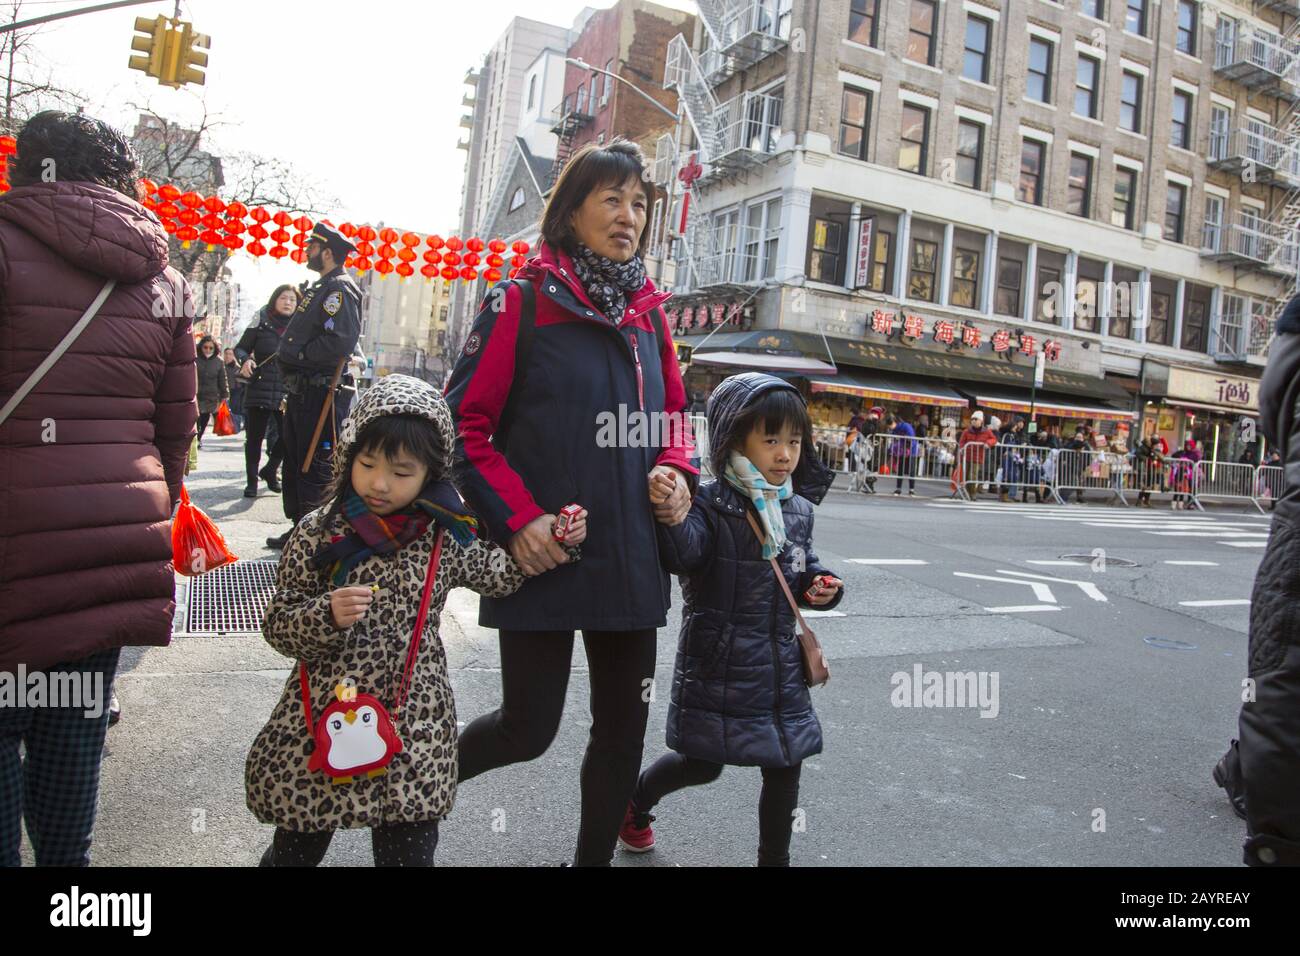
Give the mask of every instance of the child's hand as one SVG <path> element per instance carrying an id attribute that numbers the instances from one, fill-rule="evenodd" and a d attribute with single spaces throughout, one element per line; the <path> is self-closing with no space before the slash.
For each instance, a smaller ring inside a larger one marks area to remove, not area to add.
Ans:
<path id="1" fill-rule="evenodd" d="M 824 575 L 816 579 L 821 585 L 821 592 L 814 597 L 806 595 L 810 604 L 821 606 L 831 603 L 843 585 L 842 581 L 830 575 Z"/>
<path id="2" fill-rule="evenodd" d="M 340 630 L 350 627 L 364 616 L 373 599 L 373 593 L 370 587 L 353 586 L 335 589 L 329 593 L 331 613 L 335 627 Z"/>
<path id="3" fill-rule="evenodd" d="M 586 520 L 589 512 L 584 508 L 580 513 L 571 519 L 566 530 L 563 545 L 569 547 L 581 545 L 585 539 L 587 531 Z"/>
<path id="4" fill-rule="evenodd" d="M 653 505 L 662 505 L 670 497 L 676 486 L 676 477 L 674 472 L 666 471 L 667 472 L 651 473 L 649 484 L 649 498 Z"/>

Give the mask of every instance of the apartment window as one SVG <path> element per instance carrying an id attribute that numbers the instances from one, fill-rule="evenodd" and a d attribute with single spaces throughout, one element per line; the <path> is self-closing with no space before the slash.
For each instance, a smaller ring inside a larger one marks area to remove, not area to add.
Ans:
<path id="1" fill-rule="evenodd" d="M 1096 19 L 1105 20 L 1105 11 L 1104 0 L 1083 0 L 1082 5 L 1082 12 L 1087 15 Z"/>
<path id="2" fill-rule="evenodd" d="M 995 297 L 995 312 L 1002 315 L 1020 317 L 1021 310 L 1024 263 L 1018 260 L 1003 257 L 999 259 Z"/>
<path id="3" fill-rule="evenodd" d="M 1051 75 L 1054 48 L 1052 43 L 1039 37 L 1031 37 L 1030 42 L 1027 81 L 1027 97 L 1046 103 L 1051 102 Z"/>
<path id="4" fill-rule="evenodd" d="M 1126 0 L 1125 29 L 1129 32 L 1141 36 L 1146 36 L 1147 6 L 1147 0 Z"/>
<path id="5" fill-rule="evenodd" d="M 610 97 L 614 79 L 612 74 L 614 70 L 615 61 L 611 59 L 604 65 L 607 72 L 604 76 L 604 81 L 601 102 L 602 107 L 607 104 Z"/>
<path id="6" fill-rule="evenodd" d="M 863 160 L 867 158 L 868 132 L 871 102 L 870 93 L 845 86 L 843 91 L 838 151 L 842 154 Z"/>
<path id="7" fill-rule="evenodd" d="M 1206 352 L 1207 342 L 1208 320 L 1211 291 L 1208 287 L 1198 286 L 1188 283 L 1184 286 L 1184 303 L 1182 319 L 1182 329 L 1181 348 L 1202 352 Z"/>
<path id="8" fill-rule="evenodd" d="M 935 27 L 937 20 L 937 0 L 912 0 L 909 19 L 909 29 L 906 58 L 927 65 L 934 65 L 935 37 Z"/>
<path id="9" fill-rule="evenodd" d="M 1092 189 L 1093 158 L 1085 154 L 1071 153 L 1066 212 L 1086 218 L 1090 217 Z"/>
<path id="10" fill-rule="evenodd" d="M 1112 280 L 1114 284 L 1111 297 L 1109 325 L 1109 336 L 1117 338 L 1133 339 L 1134 326 L 1133 317 L 1139 305 L 1138 289 L 1140 276 L 1137 270 L 1116 265 L 1112 269 Z"/>
<path id="11" fill-rule="evenodd" d="M 1177 18 L 1176 49 L 1191 56 L 1195 56 L 1197 52 L 1198 9 L 1197 4 L 1188 0 L 1179 0 Z"/>
<path id="12" fill-rule="evenodd" d="M 1202 239 L 1202 247 L 1207 250 L 1218 252 L 1222 251 L 1223 219 L 1223 198 L 1208 193 L 1205 198 L 1205 208 Z"/>
<path id="13" fill-rule="evenodd" d="M 931 302 L 936 302 L 939 243 L 914 238 L 912 245 L 911 265 L 908 288 L 908 298 Z"/>
<path id="14" fill-rule="evenodd" d="M 1046 144 L 1025 138 L 1022 142 L 1022 151 L 1018 197 L 1023 202 L 1041 205 L 1042 199 L 1042 182 Z"/>
<path id="15" fill-rule="evenodd" d="M 979 307 L 978 293 L 978 280 L 980 271 L 981 253 L 973 249 L 955 248 L 953 254 L 953 259 L 949 305 L 975 309 Z"/>
<path id="16" fill-rule="evenodd" d="M 892 262 L 893 234 L 887 231 L 877 230 L 873 234 L 870 270 L 868 282 L 868 289 L 887 294 L 892 294 L 892 281 L 893 273 Z"/>
<path id="17" fill-rule="evenodd" d="M 1124 70 L 1122 80 L 1121 103 L 1119 124 L 1121 128 L 1135 132 L 1141 132 L 1141 119 L 1142 75 Z"/>
<path id="18" fill-rule="evenodd" d="M 1222 296 L 1222 309 L 1219 319 L 1218 339 L 1215 351 L 1223 351 L 1238 355 L 1242 352 L 1241 346 L 1243 335 L 1245 298 L 1237 295 L 1226 294 Z"/>
<path id="19" fill-rule="evenodd" d="M 524 187 L 519 187 L 514 192 L 510 201 L 508 211 L 512 212 L 524 205 L 526 201 Z"/>
<path id="20" fill-rule="evenodd" d="M 534 107 L 537 82 L 537 76 L 533 75 L 530 79 L 529 84 L 529 89 L 527 101 L 527 109 L 530 110 Z"/>
<path id="21" fill-rule="evenodd" d="M 1171 294 L 1166 291 L 1158 291 L 1152 290 L 1150 297 L 1150 314 L 1148 322 L 1146 340 L 1148 344 L 1168 345 L 1171 332 Z"/>
<path id="22" fill-rule="evenodd" d="M 808 273 L 810 279 L 833 284 L 841 284 L 841 265 L 843 236 L 841 224 L 831 220 L 818 218 L 814 223 L 812 249 Z"/>
<path id="23" fill-rule="evenodd" d="M 764 202 L 750 205 L 746 212 L 745 259 L 744 276 L 746 282 L 775 276 L 777 260 L 777 247 L 779 242 L 781 201 L 779 197 Z"/>
<path id="24" fill-rule="evenodd" d="M 1214 160 L 1222 160 L 1227 158 L 1229 149 L 1232 116 L 1231 109 L 1215 104 L 1211 108 L 1209 159 Z"/>
<path id="25" fill-rule="evenodd" d="M 781 126 L 783 102 L 783 85 L 768 90 L 765 94 L 751 98 L 747 109 L 744 146 L 756 152 L 773 153 L 781 134 Z"/>
<path id="26" fill-rule="evenodd" d="M 589 100 L 590 112 L 594 113 L 597 107 L 597 99 L 600 75 L 593 73 L 590 83 Z"/>
<path id="27" fill-rule="evenodd" d="M 1105 275 L 1105 262 L 1080 257 L 1077 262 L 1075 292 L 1075 302 L 1073 326 L 1076 331 L 1094 332 L 1098 329 L 1100 312 L 1099 295 Z"/>
<path id="28" fill-rule="evenodd" d="M 1116 167 L 1111 219 L 1112 224 L 1128 230 L 1133 229 L 1135 203 L 1137 183 L 1137 171 L 1123 167 Z"/>
<path id="29" fill-rule="evenodd" d="M 924 175 L 927 167 L 929 109 L 904 103 L 902 109 L 902 123 L 900 136 L 899 169 Z"/>
<path id="30" fill-rule="evenodd" d="M 976 190 L 981 189 L 982 151 L 984 128 L 982 124 L 969 120 L 959 120 L 958 127 L 956 167 L 956 181 L 960 184 Z"/>
<path id="31" fill-rule="evenodd" d="M 1172 182 L 1167 184 L 1166 208 L 1163 234 L 1165 239 L 1173 242 L 1182 243 L 1184 234 L 1185 205 L 1187 189 L 1184 185 Z"/>
<path id="32" fill-rule="evenodd" d="M 1061 269 L 1047 264 L 1038 268 L 1038 292 L 1036 317 L 1038 321 L 1050 324 L 1061 324 L 1059 291 L 1061 287 Z"/>
<path id="33" fill-rule="evenodd" d="M 1091 118 L 1096 118 L 1097 89 L 1100 71 L 1098 60 L 1084 55 L 1079 55 L 1076 70 L 1076 85 L 1074 111 L 1078 115 Z"/>
<path id="34" fill-rule="evenodd" d="M 876 30 L 878 15 L 879 0 L 852 0 L 849 19 L 849 40 L 870 46 L 876 46 Z"/>
<path id="35" fill-rule="evenodd" d="M 1173 96 L 1171 144 L 1186 149 L 1190 149 L 1192 110 L 1193 97 L 1189 92 L 1175 89 Z"/>
<path id="36" fill-rule="evenodd" d="M 988 63 L 991 44 L 992 24 L 989 20 L 968 14 L 966 24 L 965 51 L 963 67 L 963 76 L 968 79 L 983 83 L 988 82 Z"/>

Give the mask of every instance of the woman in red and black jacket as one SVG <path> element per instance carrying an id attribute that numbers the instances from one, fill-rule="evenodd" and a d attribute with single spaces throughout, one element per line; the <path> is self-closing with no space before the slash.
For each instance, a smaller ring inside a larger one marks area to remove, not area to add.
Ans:
<path id="1" fill-rule="evenodd" d="M 575 864 L 607 866 L 638 773 L 655 664 L 656 630 L 666 625 L 670 580 L 660 563 L 654 523 L 676 524 L 685 519 L 699 477 L 685 410 L 687 399 L 662 307 L 670 294 L 656 290 L 643 267 L 646 216 L 654 187 L 644 179 L 645 160 L 636 145 L 621 140 L 602 147 L 591 145 L 576 152 L 557 183 L 543 217 L 541 248 L 512 282 L 495 286 L 484 301 L 446 388 L 457 430 L 455 475 L 458 487 L 494 539 L 507 547 L 531 578 L 512 597 L 480 600 L 480 625 L 500 629 L 503 695 L 501 708 L 470 723 L 459 737 L 460 781 L 499 766 L 536 758 L 546 751 L 557 730 L 569 676 L 574 631 L 581 628 L 590 670 L 593 725 L 581 777 L 582 810 Z M 550 535 L 559 508 L 575 502 L 588 509 L 588 536 L 576 563 Z M 674 491 L 655 504 L 650 491 L 670 476 Z M 501 428 L 511 390 L 517 391 Z"/>

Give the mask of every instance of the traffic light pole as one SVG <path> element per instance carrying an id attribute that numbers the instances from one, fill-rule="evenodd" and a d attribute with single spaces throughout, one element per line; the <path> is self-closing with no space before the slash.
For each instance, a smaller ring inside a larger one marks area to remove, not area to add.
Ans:
<path id="1" fill-rule="evenodd" d="M 158 0 L 116 0 L 116 2 L 110 2 L 47 15 L 27 20 L 0 25 L 0 34 L 61 19 L 123 7 L 143 5 L 147 3 L 156 3 Z"/>

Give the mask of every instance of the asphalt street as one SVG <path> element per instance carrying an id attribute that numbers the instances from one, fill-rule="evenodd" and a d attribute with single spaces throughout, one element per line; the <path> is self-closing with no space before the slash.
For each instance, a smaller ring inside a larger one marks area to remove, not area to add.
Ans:
<path id="1" fill-rule="evenodd" d="M 1246 665 L 1247 602 L 1270 522 L 1239 507 L 1201 513 L 1095 504 L 1064 506 L 952 502 L 941 485 L 923 483 L 917 498 L 893 498 L 884 480 L 876 497 L 833 491 L 817 512 L 815 542 L 821 560 L 847 582 L 840 609 L 810 618 L 832 661 L 832 680 L 812 693 L 825 732 L 825 752 L 805 763 L 792 857 L 795 865 L 1239 865 L 1244 828 L 1209 775 L 1235 729 Z M 290 664 L 256 636 L 175 639 L 169 648 L 128 649 L 117 684 L 125 718 L 109 734 L 94 857 L 95 865 L 253 865 L 271 836 L 244 806 L 243 767 L 247 749 L 290 674 Z M 579 640 L 563 723 L 551 750 L 539 760 L 486 774 L 461 788 L 438 852 L 442 865 L 553 865 L 571 856 L 576 827 L 579 769 L 589 727 L 587 674 Z M 618 852 L 616 866 L 753 865 L 756 850 L 759 774 L 755 768 L 728 768 L 715 785 L 670 795 L 656 810 L 657 849 L 644 857 Z M 286 527 L 278 496 L 243 499 L 242 436 L 208 440 L 188 487 L 242 560 L 275 558 L 262 540 Z M 441 622 L 461 722 L 494 708 L 501 698 L 495 633 L 476 626 L 476 595 L 458 591 Z M 646 740 L 646 762 L 661 754 L 681 600 L 675 589 L 674 606 L 659 637 L 657 683 Z M 327 864 L 369 864 L 369 835 L 350 831 L 336 836 Z M 985 697 L 958 699 L 967 672 Z"/>

